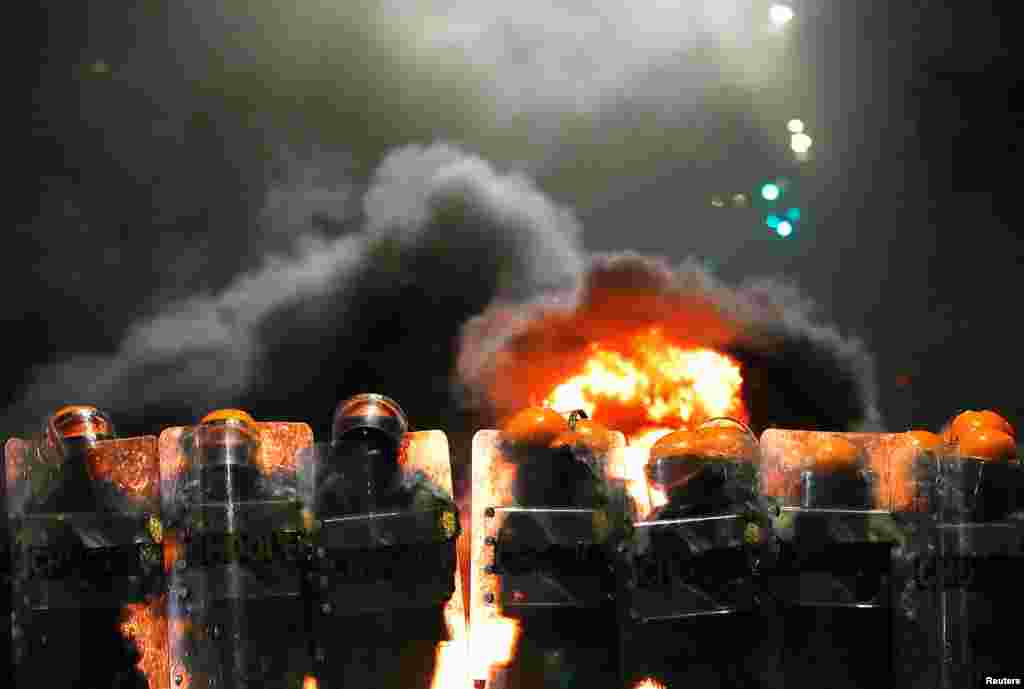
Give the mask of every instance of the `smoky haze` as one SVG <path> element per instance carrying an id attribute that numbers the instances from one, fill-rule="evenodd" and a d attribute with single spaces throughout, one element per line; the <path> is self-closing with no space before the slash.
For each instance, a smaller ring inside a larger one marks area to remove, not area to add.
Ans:
<path id="1" fill-rule="evenodd" d="M 501 172 L 484 160 L 449 144 L 399 147 L 384 158 L 367 185 L 348 178 L 346 157 L 328 153 L 291 159 L 290 173 L 270 187 L 256 222 L 262 233 L 287 238 L 287 248 L 272 250 L 257 268 L 239 273 L 224 289 L 178 300 L 129 328 L 115 351 L 106 355 L 77 355 L 34 371 L 24 396 L 3 413 L 4 428 L 22 432 L 55 407 L 75 400 L 107 407 L 123 431 L 154 432 L 153 423 L 187 423 L 215 405 L 242 404 L 262 418 L 302 419 L 323 430 L 337 401 L 362 391 L 379 391 L 400 400 L 418 428 L 445 428 L 461 456 L 474 426 L 493 422 L 494 406 L 484 379 L 497 357 L 550 310 L 569 312 L 595 302 L 595 295 L 624 290 L 678 298 L 716 314 L 694 329 L 692 308 L 683 315 L 694 342 L 728 349 L 745 367 L 747 399 L 756 423 L 822 428 L 877 426 L 880 422 L 870 356 L 861 345 L 815 317 L 811 303 L 794 286 L 763 278 L 737 287 L 725 285 L 694 260 L 673 268 L 662 260 L 632 255 L 587 257 L 581 227 L 570 210 L 550 199 L 523 174 Z M 661 319 L 665 311 L 647 309 L 640 314 L 611 313 L 626 329 Z M 334 234 L 325 236 L 315 222 L 332 226 Z"/>
<path id="2" fill-rule="evenodd" d="M 157 313 L 130 326 L 113 353 L 77 355 L 35 370 L 23 396 L 2 414 L 5 432 L 24 432 L 55 407 L 73 400 L 108 408 L 123 432 L 154 432 L 158 423 L 187 423 L 214 405 L 242 404 L 263 418 L 299 419 L 325 427 L 339 398 L 369 389 L 399 398 L 418 427 L 446 427 L 446 413 L 457 406 L 450 395 L 449 375 L 459 326 L 500 294 L 520 300 L 573 281 L 581 264 L 580 228 L 570 211 L 555 204 L 522 175 L 501 173 L 485 161 L 449 144 L 397 148 L 383 159 L 368 185 L 345 179 L 346 157 L 328 154 L 293 160 L 290 175 L 270 188 L 253 230 L 287 238 L 287 247 L 272 249 L 256 268 L 240 273 L 223 289 L 172 302 Z M 312 224 L 318 220 L 333 226 L 336 236 L 326 236 Z"/>

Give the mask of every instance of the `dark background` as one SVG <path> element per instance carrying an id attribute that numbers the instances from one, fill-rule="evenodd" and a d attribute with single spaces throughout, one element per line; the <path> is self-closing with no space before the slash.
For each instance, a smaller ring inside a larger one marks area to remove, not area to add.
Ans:
<path id="1" fill-rule="evenodd" d="M 446 429 L 464 466 L 469 434 L 482 422 L 451 390 L 451 376 L 461 324 L 491 303 L 501 266 L 497 256 L 460 249 L 458 232 L 438 254 L 418 253 L 395 269 L 383 258 L 354 272 L 362 288 L 354 297 L 333 282 L 296 308 L 266 308 L 247 321 L 244 309 L 225 309 L 225 320 L 262 344 L 252 379 L 206 396 L 204 384 L 175 387 L 176 376 L 216 384 L 232 377 L 233 342 L 221 339 L 210 363 L 174 342 L 197 337 L 186 318 L 156 334 L 172 355 L 134 359 L 125 335 L 187 298 L 220 294 L 272 255 L 295 253 L 296 235 L 332 241 L 362 227 L 361 196 L 385 155 L 403 145 L 450 141 L 504 169 L 522 169 L 555 202 L 575 210 L 586 251 L 634 250 L 678 261 L 696 255 L 728 282 L 769 274 L 795 280 L 841 333 L 862 338 L 874 354 L 881 407 L 887 429 L 936 428 L 962 408 L 994 408 L 1021 425 L 1018 274 L 1020 95 L 1012 54 L 1016 25 L 996 14 L 996 3 L 868 0 L 795 3 L 798 20 L 786 28 L 782 47 L 744 87 L 721 77 L 718 63 L 693 46 L 660 58 L 595 107 L 567 115 L 534 103 L 517 111 L 511 85 L 450 55 L 443 64 L 423 57 L 394 33 L 398 11 L 376 20 L 371 2 L 310 3 L 272 0 L 66 2 L 27 3 L 7 23 L 5 84 L 9 216 L 0 274 L 5 359 L 0 378 L 6 396 L 0 432 L 19 434 L 61 402 L 94 402 L 109 408 L 123 436 L 191 422 L 212 406 L 237 403 L 263 419 L 306 420 L 323 439 L 336 401 L 368 389 L 386 393 L 405 405 L 416 427 Z M 755 193 L 760 181 L 787 175 L 807 218 L 788 241 L 771 238 L 758 211 L 711 207 L 712 194 Z M 271 191 L 302 176 L 306 157 L 311 167 L 343 171 L 355 194 L 332 203 L 298 201 L 293 225 L 255 222 Z M 784 124 L 791 117 L 803 118 L 815 140 L 813 159 L 797 167 L 787 151 Z M 95 393 L 88 375 L 68 373 L 61 363 L 98 357 L 97 376 L 123 362 L 118 382 Z M 627 42 L 644 43 L 643 31 L 621 28 Z M 736 3 L 763 14 L 768 3 Z M 907 637 L 902 649 L 922 648 L 920 640 Z M 513 16 L 526 2 L 501 8 Z M 238 360 L 249 347 L 239 336 Z"/>

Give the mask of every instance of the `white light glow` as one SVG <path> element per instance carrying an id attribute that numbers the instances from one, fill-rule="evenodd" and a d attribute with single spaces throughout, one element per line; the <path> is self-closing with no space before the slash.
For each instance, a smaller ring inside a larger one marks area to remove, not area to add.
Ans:
<path id="1" fill-rule="evenodd" d="M 798 154 L 804 154 L 808 152 L 813 142 L 809 135 L 802 133 L 796 133 L 791 138 L 791 147 L 794 152 Z"/>
<path id="2" fill-rule="evenodd" d="M 780 237 L 787 237 L 792 234 L 793 230 L 792 224 L 788 221 L 783 220 L 777 225 L 776 231 Z"/>
<path id="3" fill-rule="evenodd" d="M 783 4 L 773 4 L 770 9 L 770 16 L 772 23 L 776 26 L 783 26 L 793 19 L 794 13 L 790 6 Z"/>
<path id="4" fill-rule="evenodd" d="M 793 134 L 800 134 L 804 132 L 804 124 L 802 120 L 798 119 L 791 119 L 787 124 L 787 130 Z"/>

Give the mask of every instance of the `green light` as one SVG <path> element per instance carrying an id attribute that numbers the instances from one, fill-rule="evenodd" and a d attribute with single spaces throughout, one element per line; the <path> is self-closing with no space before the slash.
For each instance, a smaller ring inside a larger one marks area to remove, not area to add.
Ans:
<path id="1" fill-rule="evenodd" d="M 792 208 L 787 211 L 786 215 L 788 219 L 794 222 L 799 221 L 801 217 L 801 213 L 800 209 L 796 208 Z"/>
<path id="2" fill-rule="evenodd" d="M 772 201 L 778 199 L 781 193 L 780 187 L 774 183 L 766 183 L 761 188 L 761 195 L 765 200 Z"/>
<path id="3" fill-rule="evenodd" d="M 780 237 L 787 237 L 791 235 L 793 231 L 793 226 L 789 221 L 783 220 L 777 225 L 776 231 Z"/>
<path id="4" fill-rule="evenodd" d="M 782 220 L 778 216 L 774 215 L 769 215 L 766 219 L 766 224 L 773 230 L 777 229 L 779 225 Z"/>

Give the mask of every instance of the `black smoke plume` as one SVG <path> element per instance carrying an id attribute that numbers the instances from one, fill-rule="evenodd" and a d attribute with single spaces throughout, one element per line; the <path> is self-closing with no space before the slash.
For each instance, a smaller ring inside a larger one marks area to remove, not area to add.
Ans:
<path id="1" fill-rule="evenodd" d="M 570 211 L 551 200 L 522 175 L 497 171 L 490 164 L 455 147 L 439 144 L 399 148 L 385 158 L 369 181 L 343 180 L 313 162 L 309 172 L 270 189 L 265 207 L 254 225 L 290 242 L 219 290 L 172 303 L 128 329 L 114 353 L 77 356 L 37 369 L 22 397 L 2 414 L 3 429 L 10 435 L 32 429 L 45 413 L 72 400 L 97 404 L 112 413 L 122 434 L 156 433 L 162 426 L 191 423 L 210 408 L 225 405 L 245 406 L 259 418 L 308 421 L 323 438 L 336 402 L 358 392 L 377 391 L 398 399 L 417 428 L 441 428 L 450 434 L 457 463 L 466 464 L 470 434 L 495 418 L 483 379 L 490 365 L 541 312 L 572 312 L 599 290 L 615 285 L 702 304 L 732 324 L 717 341 L 744 364 L 748 402 L 756 424 L 843 429 L 879 423 L 870 356 L 858 342 L 815 320 L 810 303 L 793 287 L 765 280 L 735 287 L 724 285 L 693 261 L 674 268 L 659 260 L 630 256 L 588 258 L 581 245 L 581 229 Z"/>
<path id="2" fill-rule="evenodd" d="M 574 374 L 587 345 L 596 342 L 606 344 L 657 326 L 676 343 L 692 347 L 707 347 L 728 353 L 740 362 L 744 377 L 743 394 L 755 431 L 771 426 L 823 430 L 875 429 L 881 424 L 871 356 L 858 339 L 843 337 L 835 328 L 815 319 L 813 303 L 788 283 L 762 278 L 737 286 L 725 285 L 694 259 L 674 268 L 661 259 L 625 254 L 592 257 L 577 290 L 546 294 L 541 300 L 517 304 L 499 301 L 464 327 L 458 366 L 459 374 L 473 405 L 488 409 L 491 417 L 499 417 L 531 402 L 539 389 L 543 398 L 555 384 Z"/>

